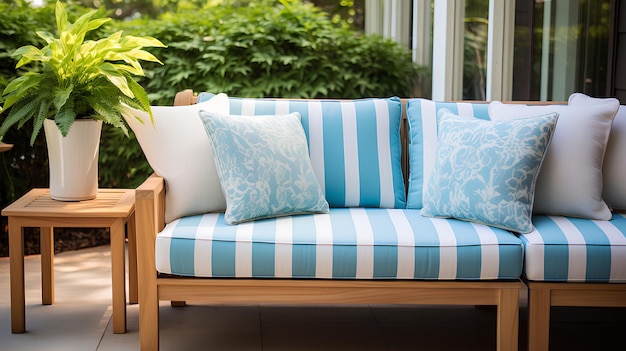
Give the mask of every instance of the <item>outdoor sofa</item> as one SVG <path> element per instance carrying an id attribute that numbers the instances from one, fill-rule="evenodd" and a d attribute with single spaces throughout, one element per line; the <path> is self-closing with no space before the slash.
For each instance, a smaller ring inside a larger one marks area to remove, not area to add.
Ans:
<path id="1" fill-rule="evenodd" d="M 518 350 L 519 297 L 525 283 L 529 289 L 529 350 L 548 350 L 550 306 L 626 306 L 626 283 L 626 260 L 626 216 L 616 210 L 626 208 L 626 108 L 615 117 L 619 103 L 575 94 L 565 106 L 461 102 L 436 102 L 424 99 L 306 100 L 237 98 L 187 91 L 178 93 L 174 107 L 154 107 L 155 126 L 138 123 L 131 112 L 126 117 L 155 173 L 136 189 L 136 207 L 141 350 L 157 350 L 159 343 L 159 300 L 172 301 L 172 305 L 184 305 L 184 300 L 214 303 L 409 304 L 493 305 L 497 307 L 497 350 Z M 287 121 L 300 120 L 309 156 L 299 161 L 282 153 L 285 142 L 301 147 L 302 137 L 283 140 L 284 133 L 291 134 Z M 276 139 L 279 154 L 294 163 L 272 175 L 264 165 L 275 151 L 264 149 Z M 520 192 L 501 199 L 504 189 L 475 185 L 494 174 L 489 169 L 505 172 L 508 177 L 499 185 Z M 493 140 L 489 114 L 507 128 L 494 132 L 510 141 L 482 150 L 480 142 Z M 531 129 L 536 136 L 521 146 L 532 148 L 531 156 L 519 154 L 516 133 Z M 458 143 L 471 152 L 452 156 L 443 152 Z M 456 173 L 449 168 L 459 161 L 474 171 Z M 277 186 L 290 196 L 273 198 Z M 467 121 L 469 133 L 454 134 Z M 242 115 L 263 115 L 258 123 Z M 444 118 L 448 121 L 446 140 L 442 139 Z M 311 184 L 310 167 L 320 185 Z M 542 117 L 510 120 L 517 115 Z M 532 206 L 542 214 L 531 215 Z M 578 133 L 573 141 L 568 133 Z"/>

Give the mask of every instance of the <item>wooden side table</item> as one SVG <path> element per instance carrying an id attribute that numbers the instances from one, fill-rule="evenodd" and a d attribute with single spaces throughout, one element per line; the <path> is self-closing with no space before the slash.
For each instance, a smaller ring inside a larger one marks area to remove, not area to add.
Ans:
<path id="1" fill-rule="evenodd" d="M 41 234 L 42 304 L 52 304 L 54 300 L 54 271 L 53 264 L 54 252 L 53 227 L 109 228 L 111 245 L 112 295 L 113 329 L 114 333 L 126 333 L 125 254 L 125 223 L 128 228 L 129 250 L 129 299 L 131 303 L 138 303 L 137 280 L 135 224 L 134 213 L 135 207 L 134 190 L 126 189 L 100 189 L 95 199 L 77 202 L 64 202 L 52 200 L 48 189 L 33 189 L 2 211 L 2 215 L 8 216 L 9 234 L 11 309 L 12 333 L 25 333 L 25 294 L 24 271 L 24 227 L 40 227 Z"/>

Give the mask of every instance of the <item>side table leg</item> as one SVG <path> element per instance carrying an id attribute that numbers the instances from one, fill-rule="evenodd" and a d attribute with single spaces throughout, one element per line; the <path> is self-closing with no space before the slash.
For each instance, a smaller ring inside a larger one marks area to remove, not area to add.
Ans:
<path id="1" fill-rule="evenodd" d="M 137 264 L 137 253 L 136 230 L 135 216 L 136 215 L 132 214 L 129 219 L 127 223 L 128 246 L 129 284 L 129 303 L 134 304 L 138 303 L 138 287 Z"/>
<path id="2" fill-rule="evenodd" d="M 125 238 L 124 221 L 120 218 L 110 227 L 112 280 L 113 333 L 118 334 L 126 333 L 126 303 L 125 280 Z"/>
<path id="3" fill-rule="evenodd" d="M 24 240 L 23 229 L 14 218 L 8 217 L 9 231 L 10 280 L 11 298 L 11 321 L 13 333 L 25 333 L 25 300 L 24 265 Z"/>
<path id="4" fill-rule="evenodd" d="M 42 305 L 50 305 L 54 303 L 54 244 L 53 227 L 40 227 L 40 244 L 41 258 L 42 290 Z"/>

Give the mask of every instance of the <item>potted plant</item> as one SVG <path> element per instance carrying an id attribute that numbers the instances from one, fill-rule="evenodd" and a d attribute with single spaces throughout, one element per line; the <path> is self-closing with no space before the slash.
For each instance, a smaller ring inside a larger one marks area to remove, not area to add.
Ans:
<path id="1" fill-rule="evenodd" d="M 37 32 L 38 36 L 45 40 L 46 44 L 42 49 L 29 45 L 21 47 L 11 55 L 18 60 L 17 68 L 33 63 L 39 65 L 39 70 L 29 72 L 9 82 L 2 94 L 4 102 L 0 115 L 3 119 L 0 129 L 0 140 L 12 126 L 22 127 L 25 123 L 32 120 L 33 130 L 30 142 L 31 147 L 42 127 L 45 131 L 50 165 L 50 191 L 53 199 L 74 201 L 95 198 L 97 191 L 97 173 L 98 151 L 102 122 L 121 128 L 127 134 L 127 130 L 121 113 L 128 106 L 147 112 L 153 120 L 147 93 L 132 77 L 145 75 L 138 60 L 161 63 L 156 57 L 142 49 L 146 47 L 165 47 L 159 40 L 149 37 L 138 37 L 125 35 L 120 31 L 99 40 L 86 40 L 87 33 L 100 27 L 111 19 L 97 17 L 97 9 L 80 16 L 74 23 L 69 23 L 64 5 L 59 0 L 56 4 L 55 14 L 58 37 L 44 32 Z M 68 170 L 67 167 L 79 167 L 83 169 Z"/>

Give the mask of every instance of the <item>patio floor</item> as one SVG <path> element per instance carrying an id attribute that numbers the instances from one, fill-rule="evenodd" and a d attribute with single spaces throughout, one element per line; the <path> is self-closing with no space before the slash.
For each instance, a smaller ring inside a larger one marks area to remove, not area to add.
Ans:
<path id="1" fill-rule="evenodd" d="M 495 308 L 420 306 L 386 306 L 373 305 L 341 306 L 239 305 L 235 306 L 194 304 L 181 308 L 173 308 L 167 303 L 162 303 L 160 311 L 161 350 L 438 350 L 495 350 Z M 111 327 L 111 305 L 110 254 L 108 245 L 55 255 L 55 305 L 41 306 L 40 283 L 40 256 L 30 256 L 25 259 L 26 281 L 26 334 L 12 334 L 10 325 L 9 258 L 0 258 L 0 350 L 138 350 L 138 305 L 129 305 L 127 309 L 128 330 L 126 334 L 113 334 Z M 626 343 L 626 309 L 580 308 L 555 308 L 552 313 L 551 350 L 623 350 Z M 526 350 L 526 301 L 524 297 L 520 317 L 520 350 Z"/>

